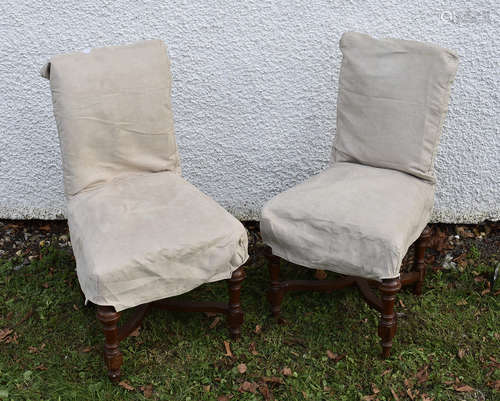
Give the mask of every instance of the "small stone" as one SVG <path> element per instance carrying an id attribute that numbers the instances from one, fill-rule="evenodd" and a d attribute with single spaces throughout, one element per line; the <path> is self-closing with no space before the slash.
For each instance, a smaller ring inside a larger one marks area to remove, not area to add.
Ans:
<path id="1" fill-rule="evenodd" d="M 15 256 L 22 256 L 22 250 L 18 250 L 15 254 L 17 255 Z"/>
<path id="2" fill-rule="evenodd" d="M 67 235 L 62 235 L 59 237 L 59 241 L 63 242 L 67 242 L 69 238 L 68 237 Z"/>
<path id="3" fill-rule="evenodd" d="M 38 256 L 36 255 L 30 255 L 28 258 L 30 262 L 38 259 Z"/>

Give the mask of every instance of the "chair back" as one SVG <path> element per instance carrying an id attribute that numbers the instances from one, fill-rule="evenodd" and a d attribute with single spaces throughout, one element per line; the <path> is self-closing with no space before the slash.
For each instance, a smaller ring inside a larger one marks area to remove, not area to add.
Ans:
<path id="1" fill-rule="evenodd" d="M 412 41 L 392 39 L 378 40 L 364 34 L 349 32 L 342 36 L 340 46 L 343 56 L 340 77 L 337 107 L 337 129 L 332 156 L 334 162 L 344 161 L 397 170 L 434 182 L 433 167 L 437 148 L 448 105 L 451 85 L 457 69 L 458 57 L 448 50 L 429 44 Z"/>
<path id="2" fill-rule="evenodd" d="M 59 137 L 63 162 L 64 183 L 66 196 L 72 196 L 85 189 L 96 187 L 122 175 L 137 173 L 167 171 L 180 172 L 180 163 L 175 139 L 171 100 L 171 82 L 170 65 L 165 46 L 161 40 L 149 40 L 130 45 L 97 48 L 90 51 L 55 56 L 42 70 L 42 75 L 50 80 L 54 111 Z"/>

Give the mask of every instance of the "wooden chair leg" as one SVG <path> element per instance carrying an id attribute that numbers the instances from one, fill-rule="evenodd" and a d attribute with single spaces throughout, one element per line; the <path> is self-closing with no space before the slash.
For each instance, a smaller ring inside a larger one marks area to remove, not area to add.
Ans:
<path id="1" fill-rule="evenodd" d="M 276 319 L 280 318 L 281 309 L 281 305 L 283 300 L 284 292 L 280 280 L 280 258 L 273 255 L 270 251 L 267 256 L 268 261 L 268 265 L 271 281 L 271 286 L 268 292 L 268 299 L 271 305 L 271 310 L 272 314 Z"/>
<path id="2" fill-rule="evenodd" d="M 241 335 L 241 328 L 244 318 L 244 314 L 240 304 L 241 286 L 245 277 L 245 273 L 242 266 L 232 273 L 232 277 L 228 280 L 229 300 L 229 308 L 227 318 L 230 334 L 233 339 L 238 339 Z"/>
<path id="3" fill-rule="evenodd" d="M 397 319 L 394 307 L 397 294 L 401 288 L 401 282 L 399 278 L 394 279 L 384 279 L 379 289 L 380 289 L 382 296 L 382 310 L 381 319 L 379 327 L 379 336 L 381 337 L 382 353 L 382 358 L 389 358 L 392 346 L 392 341 L 397 329 Z"/>
<path id="4" fill-rule="evenodd" d="M 120 369 L 123 361 L 122 355 L 119 349 L 118 328 L 117 324 L 120 318 L 120 313 L 115 311 L 114 307 L 108 306 L 97 306 L 97 310 L 96 314 L 97 318 L 101 323 L 103 327 L 103 332 L 105 336 L 104 353 L 104 358 L 107 366 L 109 379 L 115 383 L 119 381 L 121 373 Z"/>
<path id="5" fill-rule="evenodd" d="M 432 236 L 432 232 L 428 225 L 426 227 L 417 241 L 415 247 L 415 263 L 414 268 L 419 274 L 418 280 L 415 285 L 414 290 L 414 295 L 421 295 L 426 273 L 425 262 L 425 251 L 430 244 L 430 241 Z"/>

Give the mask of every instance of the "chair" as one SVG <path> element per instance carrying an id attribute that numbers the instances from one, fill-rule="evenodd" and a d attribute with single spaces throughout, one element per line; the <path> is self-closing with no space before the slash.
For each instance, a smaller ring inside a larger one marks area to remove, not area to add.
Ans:
<path id="1" fill-rule="evenodd" d="M 302 290 L 330 291 L 356 285 L 370 306 L 381 312 L 379 331 L 384 358 L 389 356 L 396 329 L 395 298 L 402 285 L 415 285 L 415 294 L 421 294 L 425 274 L 424 253 L 431 240 L 431 230 L 427 228 L 433 205 L 435 181 L 433 168 L 436 150 L 449 99 L 450 89 L 457 67 L 457 57 L 450 51 L 428 44 L 396 39 L 377 40 L 361 33 L 345 33 L 340 42 L 343 59 L 341 68 L 337 110 L 337 131 L 333 149 L 331 167 L 269 200 L 262 209 L 260 226 L 264 243 L 268 245 L 268 251 L 271 285 L 268 295 L 273 315 L 278 319 L 284 294 L 291 291 Z M 345 275 L 337 280 L 295 280 L 281 281 L 280 276 L 280 258 L 305 267 L 336 272 Z M 416 240 L 415 271 L 400 274 L 402 260 L 410 246 Z M 379 286 L 381 300 L 371 290 L 371 286 Z"/>
<path id="2" fill-rule="evenodd" d="M 80 285 L 86 299 L 97 305 L 97 318 L 102 324 L 105 337 L 104 353 L 109 378 L 115 382 L 120 380 L 122 358 L 118 344 L 139 326 L 146 314 L 156 307 L 172 310 L 226 313 L 231 337 L 238 338 L 244 314 L 240 305 L 240 288 L 245 275 L 242 266 L 248 258 L 247 233 L 243 225 L 214 201 L 183 179 L 180 173 L 180 162 L 175 139 L 170 95 L 171 89 L 170 65 L 164 44 L 156 39 L 127 46 L 99 48 L 92 51 L 55 56 L 42 70 L 42 75 L 50 80 L 54 110 L 61 147 L 68 221 Z M 169 298 L 189 291 L 203 284 L 227 278 L 229 287 L 229 303 L 215 302 L 185 302 Z M 121 311 L 137 307 L 129 322 L 118 328 Z"/>

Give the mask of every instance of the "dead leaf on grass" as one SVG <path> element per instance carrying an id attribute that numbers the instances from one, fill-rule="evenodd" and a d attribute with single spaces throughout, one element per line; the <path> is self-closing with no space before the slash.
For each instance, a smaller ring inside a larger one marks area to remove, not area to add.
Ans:
<path id="1" fill-rule="evenodd" d="M 314 275 L 315 279 L 320 280 L 325 280 L 327 278 L 327 274 L 325 270 L 315 270 L 315 271 Z"/>
<path id="2" fill-rule="evenodd" d="M 143 392 L 144 397 L 149 399 L 150 398 L 152 397 L 153 393 L 153 386 L 152 384 L 148 384 L 148 385 L 141 387 L 141 389 Z"/>
<path id="3" fill-rule="evenodd" d="M 6 328 L 1 330 L 0 331 L 0 342 L 4 341 L 13 331 L 12 329 Z"/>
<path id="4" fill-rule="evenodd" d="M 391 388 L 390 389 L 391 393 L 395 401 L 399 401 L 399 398 L 396 392 Z"/>
<path id="5" fill-rule="evenodd" d="M 263 328 L 259 325 L 256 325 L 255 330 L 254 329 L 255 334 L 260 334 L 262 329 Z"/>
<path id="6" fill-rule="evenodd" d="M 257 392 L 258 384 L 254 382 L 252 382 L 244 381 L 240 386 L 238 389 L 238 391 L 243 392 L 249 392 L 254 394 Z"/>
<path id="7" fill-rule="evenodd" d="M 457 355 L 459 359 L 463 359 L 465 355 L 465 350 L 463 349 L 459 349 L 457 353 Z"/>
<path id="8" fill-rule="evenodd" d="M 135 388 L 132 386 L 126 381 L 121 381 L 117 384 L 120 386 L 125 389 L 129 391 L 135 391 Z"/>
<path id="9" fill-rule="evenodd" d="M 500 391 L 500 380 L 494 380 L 496 381 L 491 381 L 487 383 L 488 386 L 496 390 L 496 391 Z"/>
<path id="10" fill-rule="evenodd" d="M 233 355 L 231 351 L 230 344 L 228 341 L 224 340 L 224 345 L 226 353 L 225 356 L 231 357 L 232 359 Z"/>
<path id="11" fill-rule="evenodd" d="M 266 383 L 284 384 L 284 383 L 283 379 L 278 377 L 273 376 L 271 377 L 262 377 L 262 380 Z"/>
<path id="12" fill-rule="evenodd" d="M 256 344 L 255 342 L 251 342 L 249 346 L 249 350 L 252 354 L 253 355 L 258 355 L 258 352 L 256 350 Z"/>
<path id="13" fill-rule="evenodd" d="M 210 329 L 214 329 L 221 321 L 223 319 L 219 316 L 216 316 L 212 322 L 209 326 Z"/>
<path id="14" fill-rule="evenodd" d="M 282 370 L 282 374 L 286 376 L 291 376 L 292 374 L 292 370 L 288 367 L 284 367 Z"/>
<path id="15" fill-rule="evenodd" d="M 468 385 L 457 386 L 459 385 L 454 385 L 453 387 L 455 391 L 460 392 L 473 392 L 474 390 L 475 389 Z"/>
<path id="16" fill-rule="evenodd" d="M 267 385 L 268 384 L 262 383 L 260 383 L 258 387 L 259 392 L 261 393 L 266 401 L 274 400 L 273 394 L 272 394 Z"/>
<path id="17" fill-rule="evenodd" d="M 247 368 L 246 364 L 242 363 L 237 366 L 237 369 L 240 374 L 244 374 L 247 370 Z"/>
<path id="18" fill-rule="evenodd" d="M 429 376 L 428 369 L 429 365 L 426 365 L 416 373 L 416 376 L 418 384 L 421 384 L 427 381 Z"/>
<path id="19" fill-rule="evenodd" d="M 337 362 L 344 358 L 347 355 L 345 354 L 340 354 L 340 355 L 329 350 L 327 350 L 326 353 L 328 358 L 334 362 L 336 363 Z"/>
<path id="20" fill-rule="evenodd" d="M 140 326 L 137 326 L 136 329 L 135 329 L 128 335 L 131 337 L 138 337 L 140 334 Z"/>

